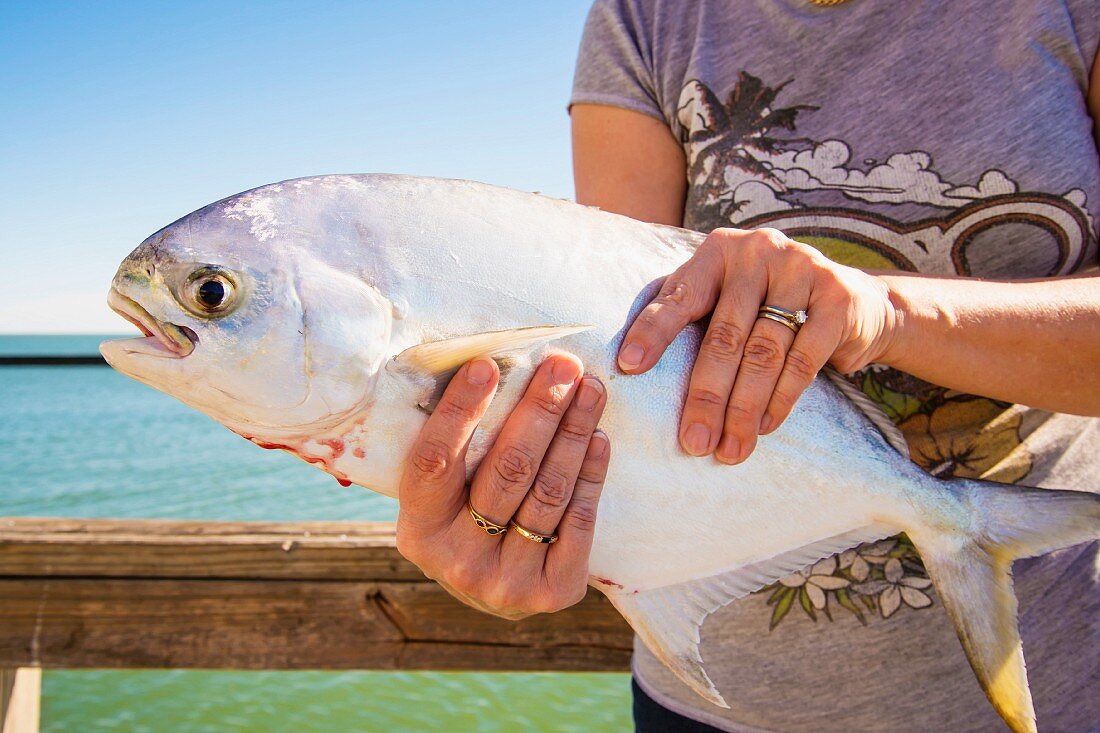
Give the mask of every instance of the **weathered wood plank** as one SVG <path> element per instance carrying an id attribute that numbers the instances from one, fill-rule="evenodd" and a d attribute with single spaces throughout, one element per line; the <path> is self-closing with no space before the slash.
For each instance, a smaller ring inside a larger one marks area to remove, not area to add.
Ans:
<path id="1" fill-rule="evenodd" d="M 483 614 L 459 604 L 434 583 L 384 583 L 205 580 L 0 579 L 0 666 L 151 668 L 326 669 L 626 669 L 631 639 L 628 630 L 604 598 L 595 593 L 576 607 L 562 613 L 510 622 Z"/>
<path id="2" fill-rule="evenodd" d="M 149 520 L 85 520 L 25 518 L 0 518 L 0 576 L 44 577 L 49 576 L 138 578 L 210 578 L 368 580 L 423 580 L 420 570 L 396 553 L 392 523 L 303 522 L 294 524 Z"/>
<path id="3" fill-rule="evenodd" d="M 584 602 L 564 612 L 510 623 L 459 604 L 396 553 L 392 524 L 307 523 L 286 524 L 87 520 L 0 519 L 0 666 L 151 668 L 339 669 L 625 670 L 629 662 L 631 631 L 603 596 L 593 591 Z"/>
<path id="4" fill-rule="evenodd" d="M 632 637 L 624 621 L 601 593 L 591 591 L 583 602 L 561 613 L 536 616 L 514 622 L 495 618 L 458 603 L 435 583 L 379 584 L 377 598 L 386 614 L 409 641 L 487 643 L 534 646 L 575 645 L 622 649 L 629 649 Z"/>
<path id="5" fill-rule="evenodd" d="M 41 670 L 32 668 L 6 669 L 0 668 L 0 733 L 37 733 L 39 729 L 41 689 Z"/>

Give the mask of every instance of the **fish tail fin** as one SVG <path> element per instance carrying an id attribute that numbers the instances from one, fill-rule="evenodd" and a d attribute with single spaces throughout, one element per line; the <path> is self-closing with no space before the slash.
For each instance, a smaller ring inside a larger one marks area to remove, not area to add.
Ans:
<path id="1" fill-rule="evenodd" d="M 945 532 L 940 528 L 910 533 L 944 606 L 954 624 L 968 660 L 990 702 L 1015 733 L 1036 733 L 1035 718 L 1017 622 L 1017 601 L 1012 584 L 1012 561 L 1100 538 L 1100 495 L 1081 492 L 1045 490 L 973 480 L 954 480 L 948 484 L 972 510 L 971 525 Z"/>

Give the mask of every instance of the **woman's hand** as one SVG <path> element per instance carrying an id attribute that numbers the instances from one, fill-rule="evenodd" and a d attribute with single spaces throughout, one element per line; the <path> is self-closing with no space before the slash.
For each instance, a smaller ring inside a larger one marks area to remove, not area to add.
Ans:
<path id="1" fill-rule="evenodd" d="M 887 351 L 897 320 L 886 283 L 878 277 L 833 262 L 812 247 L 793 241 L 775 229 L 744 230 L 718 229 L 711 233 L 691 259 L 669 276 L 655 299 L 640 313 L 626 334 L 617 358 L 624 372 L 638 374 L 653 367 L 672 340 L 688 324 L 710 314 L 711 319 L 693 369 L 679 433 L 680 443 L 689 454 L 700 456 L 712 453 L 723 463 L 738 463 L 746 459 L 755 447 L 757 435 L 774 431 L 789 414 L 796 401 L 827 361 L 843 372 L 855 371 L 880 358 Z M 793 311 L 806 310 L 807 320 L 796 333 L 784 324 L 757 316 L 763 304 Z"/>
<path id="2" fill-rule="evenodd" d="M 538 368 L 525 394 L 504 425 L 492 449 L 482 461 L 467 492 L 465 455 L 471 436 L 490 403 L 500 375 L 493 360 L 475 359 L 459 370 L 414 444 L 401 484 L 397 536 L 398 550 L 459 599 L 480 610 L 515 620 L 534 613 L 557 611 L 583 599 L 588 582 L 588 564 L 598 503 L 610 455 L 609 440 L 596 426 L 606 403 L 606 393 L 598 379 L 582 376 L 582 367 L 573 356 L 551 356 Z M 511 527 L 503 534 L 492 535 L 476 524 L 467 504 L 492 523 L 507 526 L 510 520 L 535 533 L 560 537 L 554 544 L 536 543 Z"/>

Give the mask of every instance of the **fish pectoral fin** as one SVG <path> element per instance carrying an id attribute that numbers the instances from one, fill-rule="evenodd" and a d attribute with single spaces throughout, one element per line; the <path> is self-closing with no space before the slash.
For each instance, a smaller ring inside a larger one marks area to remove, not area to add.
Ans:
<path id="1" fill-rule="evenodd" d="M 615 591 L 600 587 L 650 650 L 682 681 L 707 700 L 720 707 L 729 708 L 707 673 L 699 650 L 700 630 L 707 616 L 722 607 L 824 558 L 863 543 L 875 541 L 896 533 L 897 529 L 881 525 L 869 525 L 765 560 L 743 566 L 714 576 L 637 592 Z"/>
<path id="2" fill-rule="evenodd" d="M 465 362 L 480 356 L 494 358 L 509 356 L 538 344 L 592 329 L 587 324 L 566 326 L 539 326 L 480 333 L 420 344 L 404 350 L 394 358 L 394 362 L 404 368 L 430 374 L 452 373 Z"/>
<path id="3" fill-rule="evenodd" d="M 1015 733 L 1034 733 L 1037 727 L 1017 622 L 1017 601 L 1013 588 L 1011 570 L 1014 559 L 1039 555 L 1075 544 L 1100 539 L 1100 496 L 1093 493 L 1039 489 L 974 480 L 946 481 L 974 511 L 973 520 L 956 532 L 914 531 L 910 533 L 945 608 L 953 622 L 972 669 L 993 706 Z"/>
<path id="4" fill-rule="evenodd" d="M 408 375 L 421 384 L 422 398 L 418 403 L 423 409 L 432 410 L 451 378 L 460 366 L 477 357 L 487 357 L 499 361 L 518 355 L 534 346 L 591 329 L 590 325 L 571 325 L 567 326 L 537 326 L 473 334 L 420 344 L 404 350 L 391 360 L 387 368 L 395 372 Z"/>

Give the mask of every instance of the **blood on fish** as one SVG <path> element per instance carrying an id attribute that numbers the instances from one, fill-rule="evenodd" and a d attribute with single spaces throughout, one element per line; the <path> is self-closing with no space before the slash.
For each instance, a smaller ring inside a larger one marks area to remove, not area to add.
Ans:
<path id="1" fill-rule="evenodd" d="M 332 439 L 319 439 L 317 442 L 330 448 L 333 452 L 332 459 L 335 459 L 341 456 L 345 450 L 345 443 L 343 439 L 337 438 Z"/>
<path id="2" fill-rule="evenodd" d="M 594 579 L 601 584 L 608 586 L 618 587 L 620 590 L 624 587 L 623 585 L 606 578 L 598 577 Z"/>
<path id="3" fill-rule="evenodd" d="M 299 448 L 290 445 L 270 442 L 242 433 L 238 433 L 242 437 L 260 447 L 269 450 L 284 450 L 298 457 L 308 463 L 320 466 L 325 471 L 334 477 L 342 486 L 347 487 L 351 486 L 353 482 L 342 473 L 337 474 L 332 462 L 345 452 L 345 443 L 343 439 L 323 439 L 316 441 L 332 450 L 332 456 L 328 458 L 303 453 Z M 356 455 L 362 452 L 358 447 Z"/>
<path id="4" fill-rule="evenodd" d="M 364 449 L 360 447 L 353 448 L 353 455 L 357 458 L 361 459 L 365 458 L 365 453 Z"/>
<path id="5" fill-rule="evenodd" d="M 264 449 L 273 450 L 277 449 L 286 450 L 292 452 L 296 452 L 291 446 L 275 443 L 268 442 L 252 436 L 241 434 L 242 437 L 260 447 Z"/>

